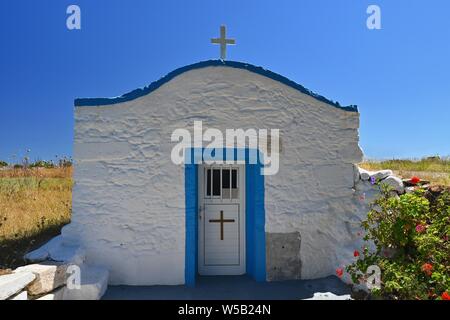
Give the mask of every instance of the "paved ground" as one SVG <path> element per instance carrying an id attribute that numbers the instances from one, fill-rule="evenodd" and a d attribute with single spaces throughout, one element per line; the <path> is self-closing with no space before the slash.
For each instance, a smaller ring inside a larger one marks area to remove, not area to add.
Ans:
<path id="1" fill-rule="evenodd" d="M 224 299 L 249 300 L 294 300 L 312 298 L 315 292 L 329 292 L 339 295 L 349 294 L 351 290 L 335 276 L 314 280 L 302 280 L 258 283 L 247 276 L 215 276 L 213 277 L 200 277 L 195 288 L 190 288 L 183 286 L 109 286 L 103 298 L 112 300 L 123 299 L 128 299 L 143 300 L 147 299 L 164 300 L 189 300 L 193 299 L 214 300 Z"/>

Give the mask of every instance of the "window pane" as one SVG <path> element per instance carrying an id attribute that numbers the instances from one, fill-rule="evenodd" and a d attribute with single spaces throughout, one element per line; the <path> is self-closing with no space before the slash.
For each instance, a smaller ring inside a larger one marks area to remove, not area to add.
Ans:
<path id="1" fill-rule="evenodd" d="M 233 189 L 237 188 L 237 171 L 238 170 L 234 169 L 232 171 L 232 187 Z"/>
<path id="2" fill-rule="evenodd" d="M 232 187 L 231 191 L 232 199 L 237 199 L 239 198 L 238 185 L 237 178 L 238 180 L 238 171 L 237 169 L 233 169 L 232 172 Z"/>
<path id="3" fill-rule="evenodd" d="M 230 169 L 222 169 L 222 198 L 225 199 L 230 199 Z"/>
<path id="4" fill-rule="evenodd" d="M 225 189 L 229 189 L 230 187 L 230 170 L 228 169 L 223 169 L 222 172 L 222 188 Z"/>
<path id="5" fill-rule="evenodd" d="M 211 169 L 207 169 L 206 184 L 206 194 L 207 196 L 211 196 Z"/>
<path id="6" fill-rule="evenodd" d="M 213 172 L 213 196 L 220 196 L 221 184 L 220 169 L 214 169 Z"/>

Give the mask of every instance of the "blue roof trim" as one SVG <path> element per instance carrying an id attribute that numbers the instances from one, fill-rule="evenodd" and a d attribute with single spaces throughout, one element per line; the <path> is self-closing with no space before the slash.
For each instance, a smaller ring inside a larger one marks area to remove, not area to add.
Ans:
<path id="1" fill-rule="evenodd" d="M 212 60 L 208 60 L 182 67 L 175 70 L 158 80 L 143 88 L 137 89 L 118 97 L 110 98 L 81 98 L 75 99 L 74 106 L 93 106 L 110 105 L 130 101 L 148 94 L 157 89 L 180 74 L 191 70 L 214 66 L 225 66 L 247 70 L 272 79 L 278 81 L 318 100 L 325 103 L 340 109 L 352 112 L 358 112 L 358 108 L 354 105 L 346 106 L 342 106 L 337 102 L 328 99 L 315 93 L 299 84 L 281 75 L 257 66 L 246 63 L 234 61 Z"/>

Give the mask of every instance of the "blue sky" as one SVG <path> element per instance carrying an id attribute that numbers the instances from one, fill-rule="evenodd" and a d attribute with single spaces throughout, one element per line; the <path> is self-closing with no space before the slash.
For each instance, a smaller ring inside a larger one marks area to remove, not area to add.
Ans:
<path id="1" fill-rule="evenodd" d="M 227 24 L 228 36 L 236 39 L 238 45 L 228 48 L 228 59 L 252 63 L 283 75 L 326 97 L 345 105 L 358 104 L 361 114 L 360 144 L 368 158 L 419 157 L 427 155 L 450 155 L 450 1 L 444 0 L 339 0 L 248 1 L 178 0 L 129 0 L 72 0 L 10 1 L 0 2 L 0 159 L 12 161 L 13 154 L 20 158 L 29 148 L 31 158 L 51 159 L 57 156 L 72 155 L 73 127 L 73 99 L 79 97 L 101 97 L 116 96 L 150 83 L 176 68 L 199 61 L 219 58 L 219 47 L 210 44 L 210 38 L 218 36 L 220 24 Z M 366 25 L 366 10 L 369 4 L 379 4 L 382 14 L 382 30 L 367 30 Z M 82 29 L 69 31 L 66 27 L 66 9 L 72 3 L 81 7 Z"/>

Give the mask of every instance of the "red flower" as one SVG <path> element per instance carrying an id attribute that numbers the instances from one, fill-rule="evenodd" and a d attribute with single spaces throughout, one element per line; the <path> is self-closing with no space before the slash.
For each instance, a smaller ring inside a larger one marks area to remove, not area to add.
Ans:
<path id="1" fill-rule="evenodd" d="M 415 229 L 417 231 L 415 232 L 421 233 L 425 231 L 426 227 L 424 225 L 418 224 L 420 225 L 417 225 Z"/>
<path id="2" fill-rule="evenodd" d="M 360 255 L 360 254 L 358 250 L 355 250 L 353 254 L 355 258 L 356 257 L 359 257 Z"/>
<path id="3" fill-rule="evenodd" d="M 433 268 L 432 264 L 426 263 L 422 265 L 422 271 L 426 273 L 429 277 L 432 273 Z"/>
<path id="4" fill-rule="evenodd" d="M 448 292 L 444 292 L 441 297 L 443 301 L 444 300 L 450 301 L 450 294 Z"/>
<path id="5" fill-rule="evenodd" d="M 415 176 L 411 178 L 411 182 L 412 184 L 416 184 L 420 182 L 422 180 L 416 176 Z"/>
<path id="6" fill-rule="evenodd" d="M 342 277 L 343 275 L 343 269 L 341 268 L 337 268 L 336 270 L 336 274 L 338 277 Z"/>

